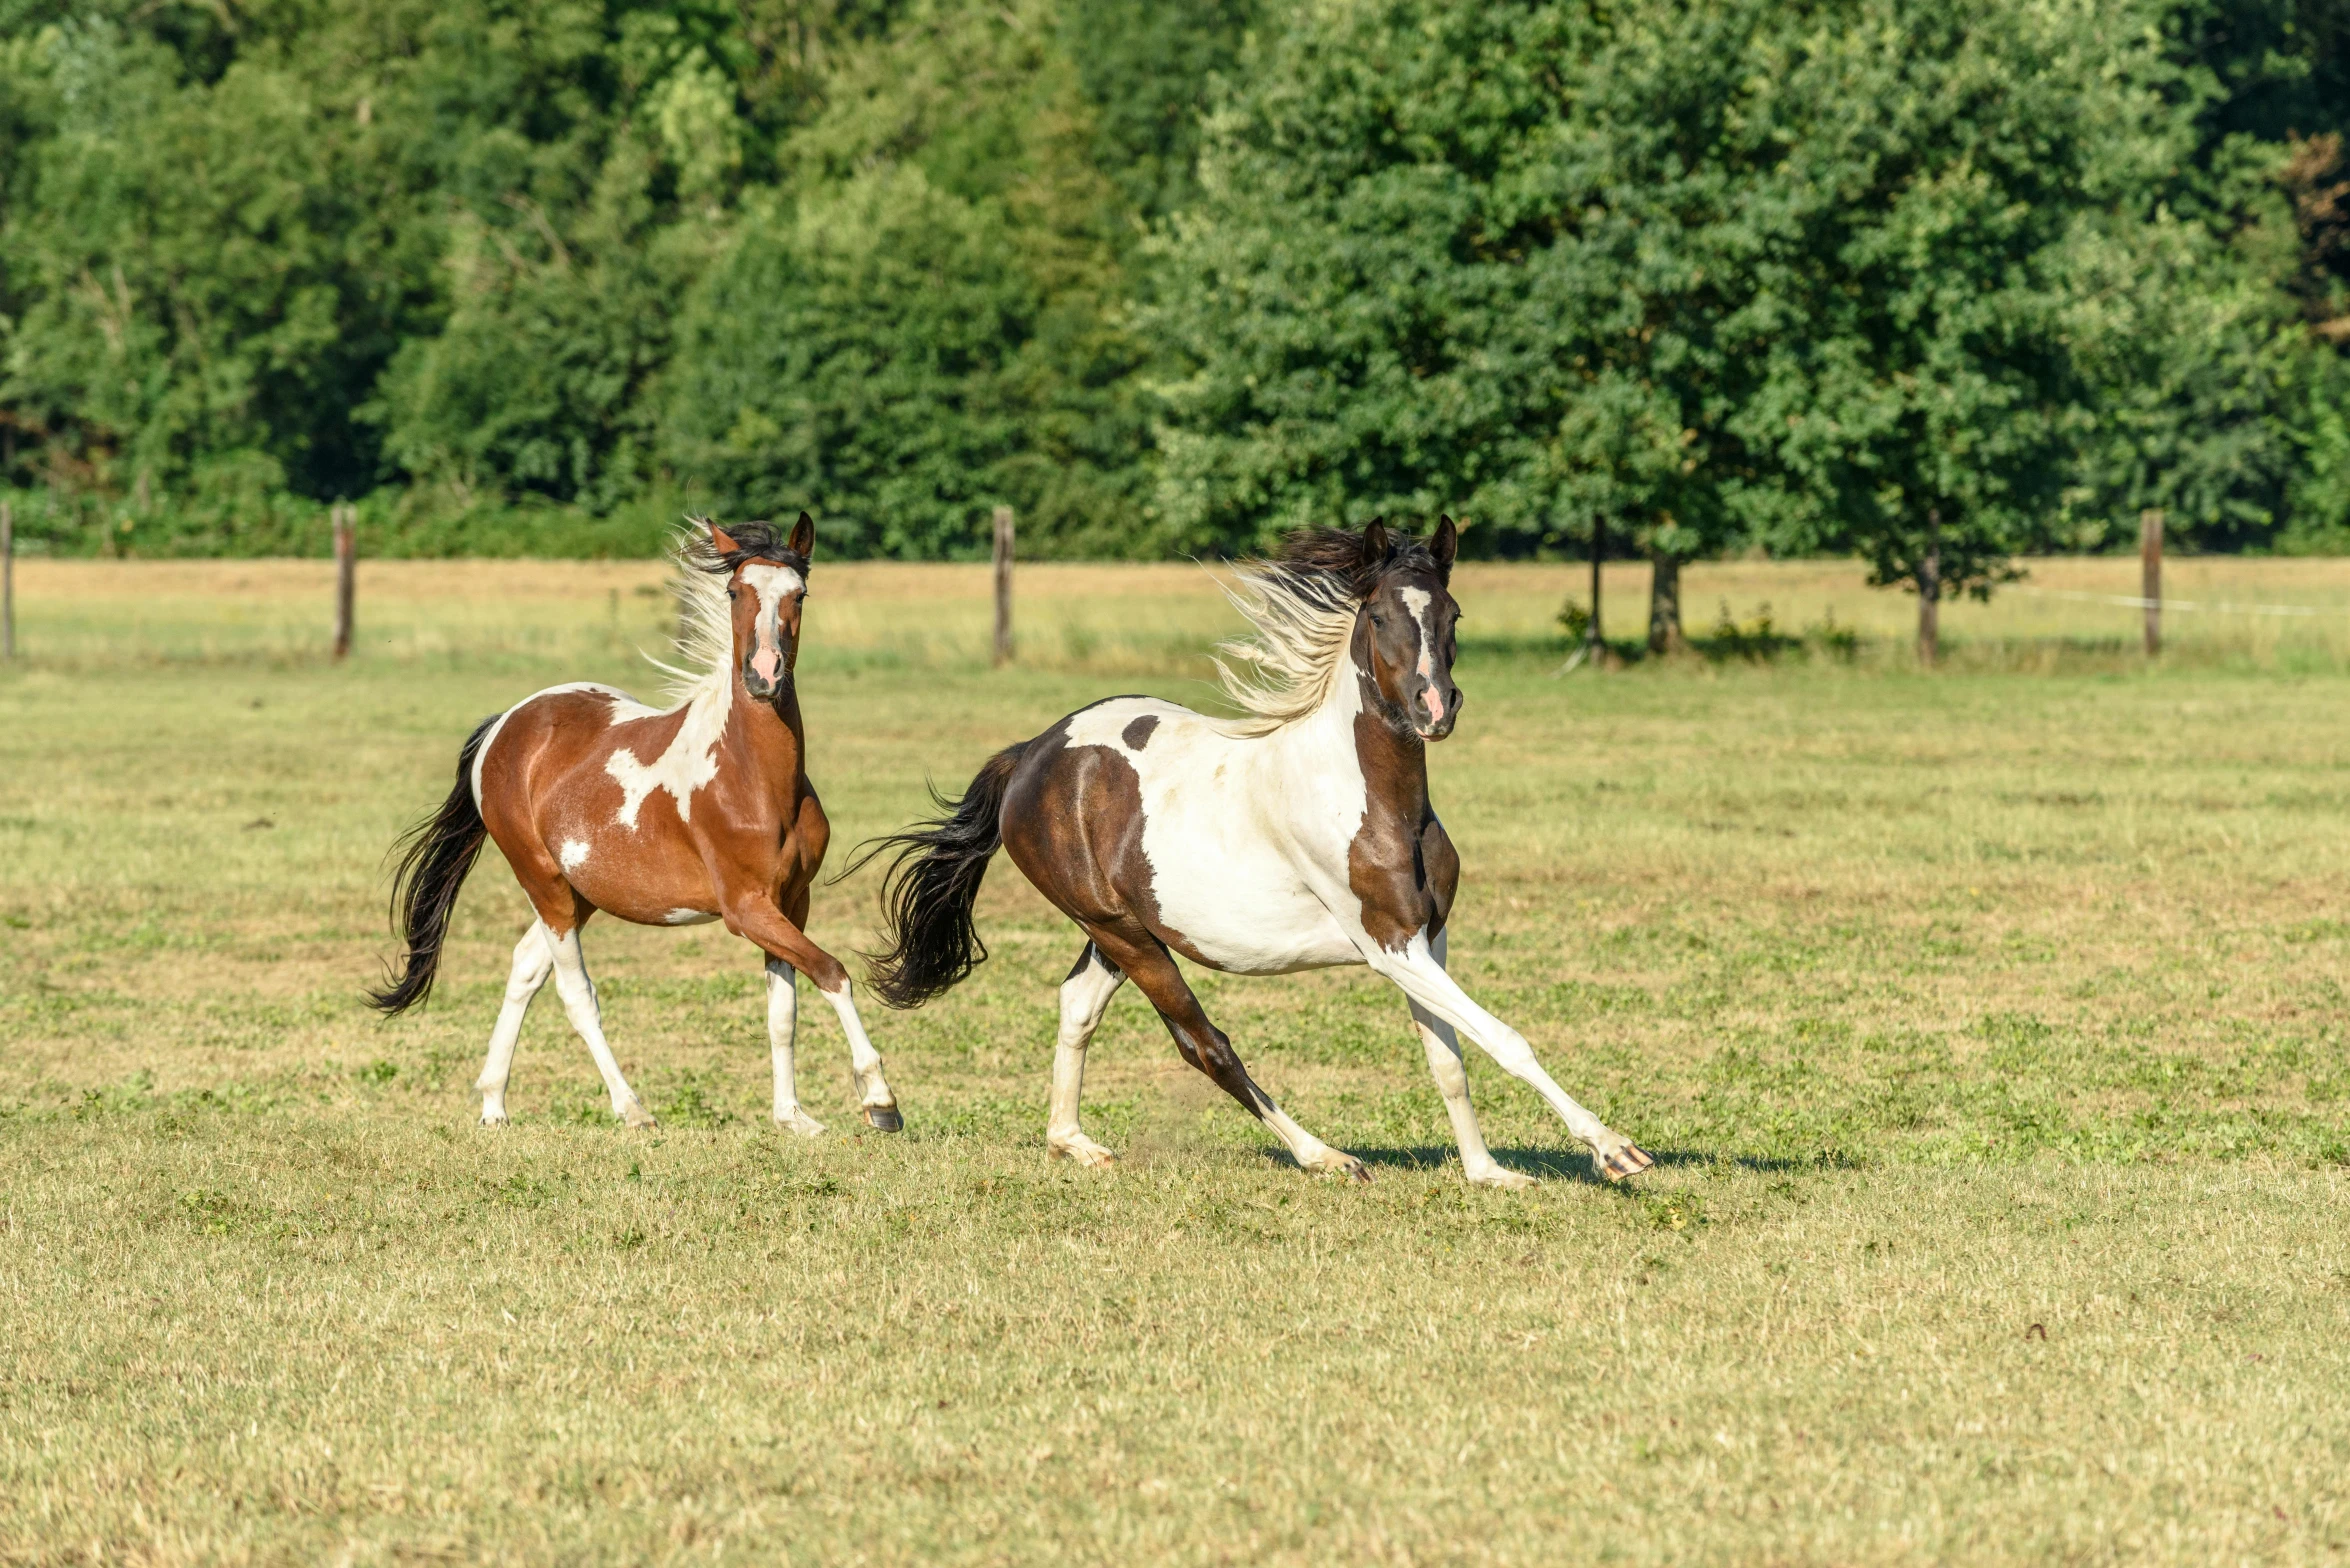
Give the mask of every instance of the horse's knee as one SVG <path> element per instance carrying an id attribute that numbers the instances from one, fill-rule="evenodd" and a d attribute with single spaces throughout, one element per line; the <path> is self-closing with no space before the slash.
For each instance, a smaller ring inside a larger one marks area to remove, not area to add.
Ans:
<path id="1" fill-rule="evenodd" d="M 1521 1034 L 1504 1026 L 1493 1041 L 1485 1046 L 1488 1054 L 1505 1071 L 1520 1077 L 1537 1070 L 1539 1065 L 1530 1045 Z"/>

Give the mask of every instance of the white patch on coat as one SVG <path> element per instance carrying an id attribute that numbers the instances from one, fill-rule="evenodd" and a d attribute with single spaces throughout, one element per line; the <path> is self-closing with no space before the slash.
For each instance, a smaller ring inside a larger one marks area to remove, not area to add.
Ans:
<path id="1" fill-rule="evenodd" d="M 663 923 L 670 926 L 682 926 L 709 923 L 717 920 L 719 916 L 714 913 L 688 908 L 675 908 L 668 911 L 663 918 Z"/>
<path id="2" fill-rule="evenodd" d="M 606 771 L 623 789 L 623 801 L 614 819 L 618 825 L 633 830 L 646 797 L 656 790 L 668 790 L 676 804 L 681 821 L 690 821 L 691 796 L 717 776 L 716 748 L 725 730 L 732 699 L 732 687 L 713 684 L 696 693 L 686 709 L 684 720 L 667 749 L 650 764 L 642 762 L 630 750 L 618 749 L 606 761 Z"/>
<path id="3" fill-rule="evenodd" d="M 640 702 L 625 692 L 605 684 L 592 682 L 574 682 L 543 689 L 511 707 L 494 722 L 475 753 L 470 774 L 471 789 L 477 812 L 481 809 L 483 770 L 484 763 L 507 722 L 522 709 L 541 699 L 580 692 L 599 693 L 611 699 L 607 726 L 638 718 L 654 716 L 659 711 Z"/>
<path id="4" fill-rule="evenodd" d="M 561 847 L 559 857 L 561 865 L 566 872 L 573 871 L 586 862 L 590 853 L 590 846 L 585 840 L 572 839 L 564 842 Z"/>
<path id="5" fill-rule="evenodd" d="M 1313 714 L 1262 735 L 1235 735 L 1221 722 L 1154 698 L 1116 699 L 1083 711 L 1069 720 L 1069 744 L 1114 750 L 1136 770 L 1144 814 L 1142 845 L 1161 918 L 1215 967 L 1236 973 L 1273 974 L 1362 962 L 1360 907 L 1347 883 L 1349 849 L 1367 811 L 1368 789 L 1355 748 L 1354 719 L 1361 706 L 1359 679 L 1340 679 Z M 1139 751 L 1125 745 L 1124 728 L 1143 715 L 1159 720 Z"/>

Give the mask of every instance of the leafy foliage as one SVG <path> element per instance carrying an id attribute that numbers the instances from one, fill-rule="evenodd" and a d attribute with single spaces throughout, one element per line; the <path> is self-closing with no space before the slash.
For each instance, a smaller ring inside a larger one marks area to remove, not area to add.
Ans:
<path id="1" fill-rule="evenodd" d="M 0 478 L 54 548 L 229 551 L 305 547 L 325 501 L 359 496 L 384 549 L 632 549 L 684 505 L 741 514 L 818 507 L 840 548 L 927 558 L 981 551 L 989 508 L 1015 506 L 1026 551 L 1083 556 L 1247 549 L 1296 521 L 1465 510 L 1477 553 L 1588 550 L 1595 526 L 1661 566 L 1735 547 L 1862 552 L 1883 580 L 1985 588 L 2019 549 L 2113 544 L 2153 505 L 2190 548 L 2315 548 L 2350 533 L 2350 15 L 2334 0 L 1760 0 L 1442 5 L 1432 0 L 1020 0 L 356 1 L 342 6 L 0 2 Z"/>

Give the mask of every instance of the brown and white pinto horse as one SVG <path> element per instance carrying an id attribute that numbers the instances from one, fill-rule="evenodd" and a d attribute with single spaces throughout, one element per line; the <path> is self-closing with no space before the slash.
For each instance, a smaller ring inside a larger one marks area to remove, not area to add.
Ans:
<path id="1" fill-rule="evenodd" d="M 834 1008 L 846 1033 L 865 1119 L 880 1131 L 902 1126 L 880 1059 L 862 1026 L 844 967 L 805 935 L 810 890 L 828 848 L 829 823 L 805 772 L 805 739 L 794 676 L 815 526 L 804 512 L 787 540 L 765 522 L 689 528 L 678 543 L 682 668 L 672 669 L 674 705 L 658 711 L 611 687 L 582 682 L 544 690 L 478 727 L 460 750 L 455 787 L 439 811 L 409 832 L 395 886 L 394 912 L 408 948 L 400 974 L 370 1001 L 387 1015 L 402 1012 L 430 993 L 455 897 L 485 837 L 495 839 L 538 915 L 519 943 L 478 1086 L 484 1125 L 503 1124 L 509 1070 L 526 1009 L 551 972 L 570 1022 L 591 1051 L 617 1117 L 632 1127 L 653 1124 L 606 1044 L 580 941 L 581 926 L 598 909 L 643 925 L 687 925 L 719 920 L 765 952 L 776 1124 L 808 1137 L 824 1131 L 798 1104 L 794 1067 L 798 973 L 806 973 Z"/>
<path id="2" fill-rule="evenodd" d="M 1051 1152 L 1099 1166 L 1113 1157 L 1080 1130 L 1079 1101 L 1087 1046 L 1115 990 L 1130 976 L 1162 1017 L 1181 1054 L 1276 1132 L 1302 1167 L 1369 1179 L 1361 1160 L 1328 1147 L 1288 1117 L 1254 1081 L 1183 979 L 1169 949 L 1215 970 L 1256 975 L 1365 963 L 1403 990 L 1473 1183 L 1518 1188 L 1531 1179 L 1501 1166 L 1486 1149 L 1468 1095 L 1457 1030 L 1542 1095 L 1589 1146 L 1601 1174 L 1620 1180 L 1649 1167 L 1651 1158 L 1571 1099 L 1540 1066 L 1524 1038 L 1474 1002 L 1445 971 L 1445 930 L 1460 863 L 1429 802 L 1425 745 L 1451 733 L 1462 699 L 1451 678 L 1458 608 L 1448 591 L 1457 531 L 1446 518 L 1428 543 L 1391 535 L 1375 520 L 1362 533 L 1316 530 L 1292 535 L 1276 561 L 1250 567 L 1233 597 L 1257 634 L 1224 650 L 1256 666 L 1253 679 L 1218 665 L 1247 718 L 1218 720 L 1151 697 L 1113 697 L 992 758 L 946 815 L 873 845 L 898 849 L 883 893 L 892 943 L 873 965 L 872 989 L 893 1006 L 915 1006 L 962 980 L 986 953 L 972 926 L 972 908 L 987 861 L 999 844 L 1040 892 L 1078 925 L 1089 940 L 1064 984 L 1047 1137 Z"/>

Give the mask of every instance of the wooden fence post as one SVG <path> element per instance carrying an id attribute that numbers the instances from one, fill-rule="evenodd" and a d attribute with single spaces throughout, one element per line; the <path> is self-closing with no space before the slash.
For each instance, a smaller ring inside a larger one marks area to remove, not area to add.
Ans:
<path id="1" fill-rule="evenodd" d="M 1009 506 L 997 506 L 993 513 L 994 625 L 993 665 L 999 667 L 1011 661 L 1014 651 L 1012 624 L 1012 577 L 1015 543 L 1014 513 Z"/>
<path id="2" fill-rule="evenodd" d="M 2142 598 L 2144 602 L 2144 649 L 2148 657 L 2158 656 L 2160 649 L 2160 620 L 2162 556 L 2165 513 L 2158 507 L 2141 511 L 2141 540 Z"/>
<path id="3" fill-rule="evenodd" d="M 1590 568 L 1591 613 L 1585 636 L 1585 649 L 1594 669 L 1600 668 L 1605 654 L 1601 615 L 1602 569 L 1605 539 L 1604 513 L 1594 513 Z"/>
<path id="4" fill-rule="evenodd" d="M 0 501 L 0 659 L 13 661 L 15 657 L 15 625 L 13 591 L 13 565 L 14 543 L 12 502 Z"/>
<path id="5" fill-rule="evenodd" d="M 355 538 L 355 507 L 347 503 L 337 503 L 331 510 L 334 550 L 337 568 L 335 628 L 333 658 L 339 662 L 348 657 L 353 633 L 356 547 Z"/>

